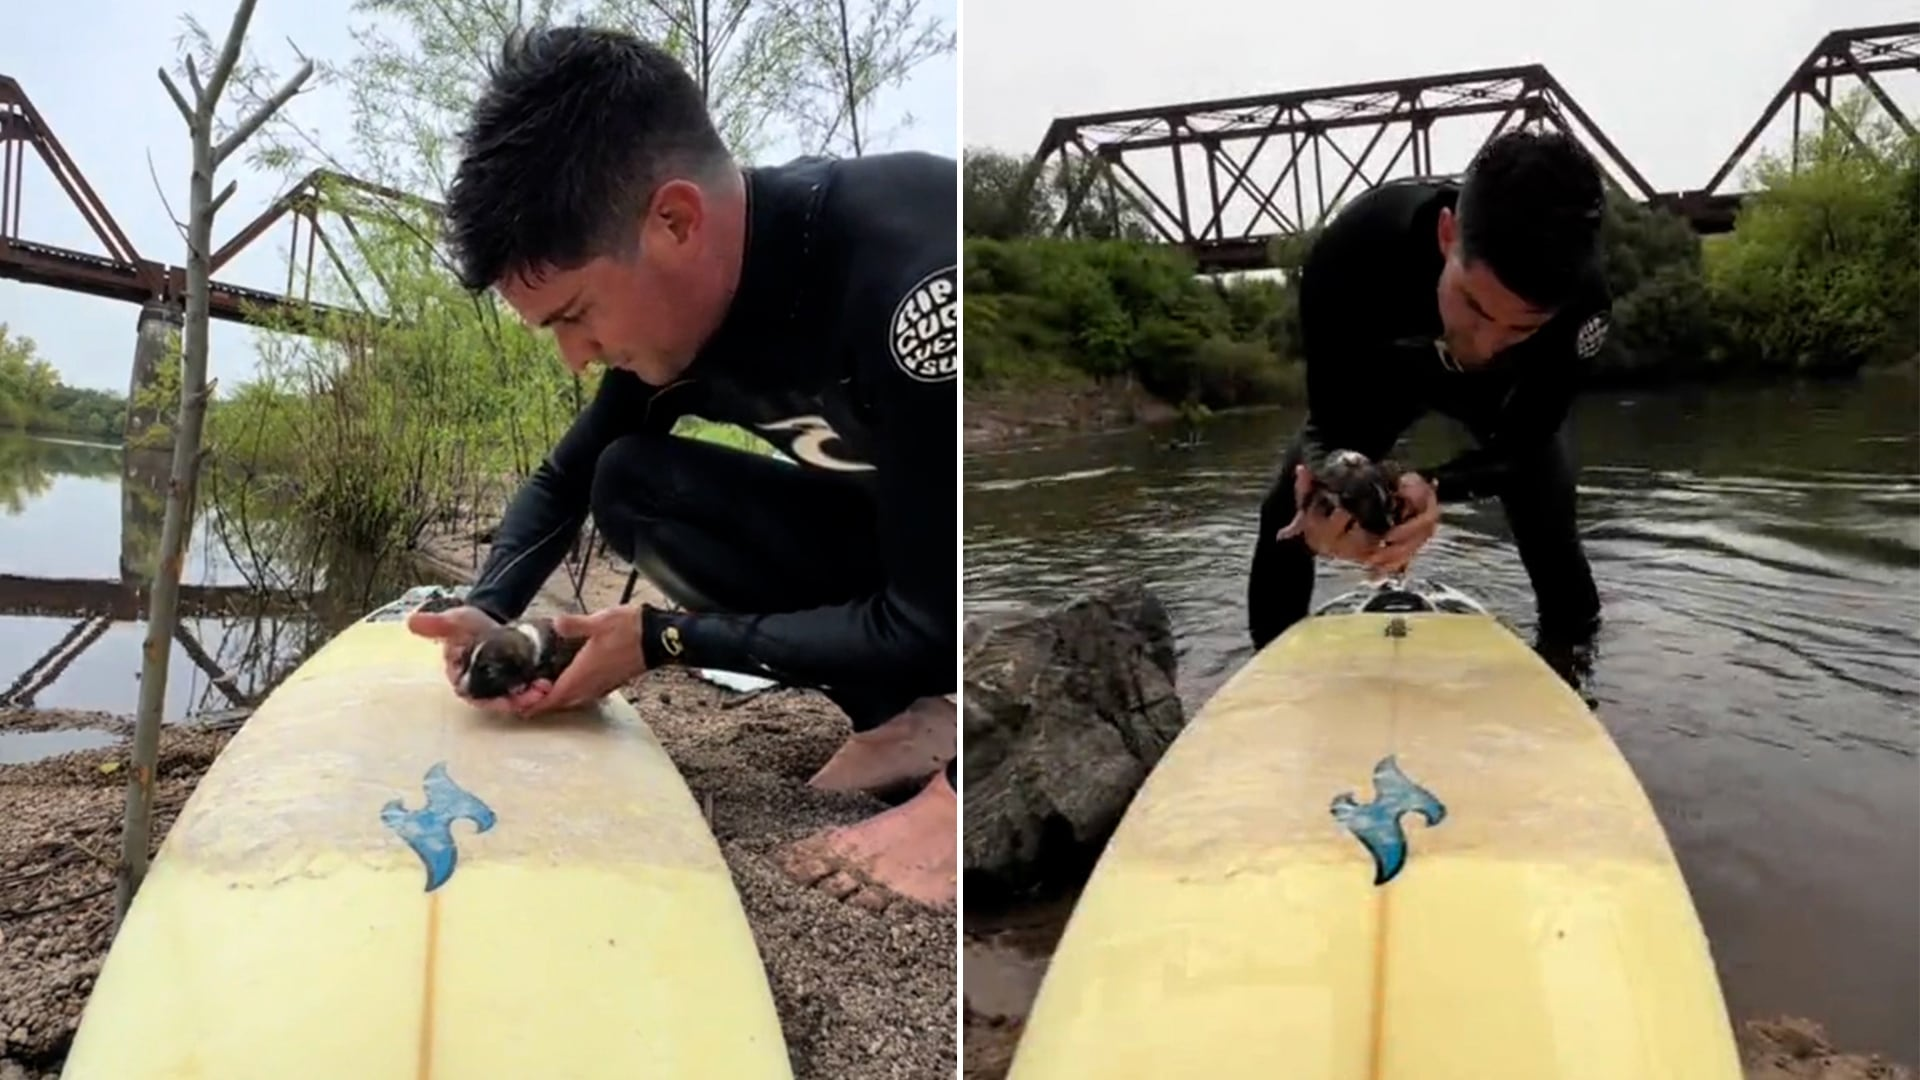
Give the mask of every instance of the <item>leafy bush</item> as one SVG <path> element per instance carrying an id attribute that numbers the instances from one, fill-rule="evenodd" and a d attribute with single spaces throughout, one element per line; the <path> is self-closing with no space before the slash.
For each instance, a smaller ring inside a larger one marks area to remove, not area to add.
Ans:
<path id="1" fill-rule="evenodd" d="M 1614 298 L 1614 329 L 1596 363 L 1598 381 L 1647 382 L 1742 375 L 1847 373 L 1869 363 L 1915 359 L 1920 350 L 1920 143 L 1883 116 L 1869 117 L 1872 100 L 1862 91 L 1841 106 L 1845 121 L 1803 138 L 1797 172 L 1787 156 L 1761 156 L 1733 234 L 1702 239 L 1682 217 L 1613 195 L 1603 228 L 1605 270 Z M 1051 219 L 1029 207 L 992 216 L 993 226 L 966 241 L 965 368 L 969 385 L 999 386 L 1063 380 L 1128 378 L 1165 400 L 1219 407 L 1303 398 L 1298 304 L 1293 282 L 1316 233 L 1275 238 L 1270 253 L 1276 276 L 1215 282 L 1202 277 L 1179 249 L 1142 240 L 1060 240 L 1033 235 Z M 983 154 L 968 187 L 969 208 L 1008 195 L 1017 169 Z M 1049 188 L 1047 212 L 1061 205 Z M 1859 131 L 1864 148 L 1845 132 Z"/>

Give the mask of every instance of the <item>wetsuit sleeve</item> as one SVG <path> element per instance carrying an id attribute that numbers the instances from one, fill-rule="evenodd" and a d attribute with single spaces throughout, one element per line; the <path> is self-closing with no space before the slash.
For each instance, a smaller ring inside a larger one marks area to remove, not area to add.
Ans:
<path id="1" fill-rule="evenodd" d="M 1495 495 L 1514 466 L 1557 435 L 1605 337 L 1611 315 L 1609 302 L 1600 297 L 1568 312 L 1526 345 L 1527 355 L 1514 357 L 1515 367 L 1525 373 L 1475 433 L 1480 445 L 1441 464 L 1417 471 L 1436 482 L 1441 503 L 1459 503 Z"/>
<path id="2" fill-rule="evenodd" d="M 885 227 L 884 252 L 858 257 L 879 266 L 855 266 L 848 313 L 853 380 L 878 421 L 879 437 L 874 454 L 877 514 L 885 584 L 878 592 L 846 603 L 789 613 L 753 614 L 648 611 L 643 619 L 643 642 L 649 665 L 670 662 L 759 674 L 793 686 L 825 687 L 881 683 L 951 688 L 956 678 L 958 602 L 958 316 L 954 174 L 948 161 L 943 167 L 915 169 L 884 193 L 861 193 L 872 205 L 864 212 L 884 222 L 901 216 L 899 228 Z M 678 633 L 679 653 L 663 647 L 662 634 Z"/>
<path id="3" fill-rule="evenodd" d="M 614 439 L 637 431 L 670 428 L 677 417 L 652 402 L 655 391 L 629 372 L 607 369 L 594 396 L 516 494 L 496 528 L 489 554 L 468 594 L 468 602 L 502 623 L 520 616 L 561 561 L 588 514 L 592 480 L 601 453 Z"/>

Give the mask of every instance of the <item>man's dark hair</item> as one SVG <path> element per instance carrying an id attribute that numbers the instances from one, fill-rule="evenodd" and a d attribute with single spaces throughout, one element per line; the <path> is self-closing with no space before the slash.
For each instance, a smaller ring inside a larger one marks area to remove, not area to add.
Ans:
<path id="1" fill-rule="evenodd" d="M 637 220 L 661 182 L 678 177 L 711 179 L 732 160 L 714 126 L 698 86 L 671 53 L 627 33 L 588 27 L 557 27 L 511 33 L 462 134 L 461 159 L 450 187 L 445 214 L 448 238 L 464 286 L 477 292 L 507 277 L 546 266 L 575 267 L 596 256 L 630 252 Z"/>
<path id="2" fill-rule="evenodd" d="M 1552 309 L 1562 304 L 1596 263 L 1604 195 L 1599 169 L 1584 147 L 1565 133 L 1515 130 L 1489 141 L 1476 155 L 1466 175 L 1457 206 L 1463 259 L 1484 261 L 1503 285 L 1537 308 Z"/>

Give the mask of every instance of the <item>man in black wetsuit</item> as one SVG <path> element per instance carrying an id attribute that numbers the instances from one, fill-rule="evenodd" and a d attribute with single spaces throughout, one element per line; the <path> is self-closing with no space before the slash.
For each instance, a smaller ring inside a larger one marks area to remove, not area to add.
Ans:
<path id="1" fill-rule="evenodd" d="M 1441 505 L 1497 497 L 1502 505 L 1538 602 L 1538 645 L 1550 661 L 1585 649 L 1598 627 L 1600 605 L 1576 526 L 1574 472 L 1561 428 L 1584 375 L 1608 332 L 1611 300 L 1598 264 L 1603 190 L 1597 167 L 1577 142 L 1563 135 L 1518 131 L 1499 136 L 1481 149 L 1461 183 L 1400 180 L 1359 196 L 1329 223 L 1302 268 L 1299 290 L 1309 412 L 1262 507 L 1248 590 L 1250 631 L 1261 648 L 1308 612 L 1316 554 L 1399 574 L 1438 526 Z M 1404 431 L 1429 410 L 1463 423 L 1479 445 L 1451 461 L 1413 472 L 1401 485 L 1411 516 L 1381 539 L 1347 527 L 1348 515 L 1298 511 L 1309 477 L 1298 465 L 1346 448 L 1378 460 L 1388 456 Z"/>
<path id="2" fill-rule="evenodd" d="M 641 602 L 557 621 L 557 630 L 590 638 L 561 678 L 495 705 L 528 714 L 587 703 L 646 671 L 677 664 L 744 673 L 822 691 L 848 714 L 854 734 L 813 781 L 820 788 L 872 790 L 925 783 L 915 798 L 859 825 L 809 838 L 789 852 L 788 871 L 854 902 L 879 907 L 891 893 L 942 906 L 954 898 L 954 705 L 958 660 L 956 169 L 953 159 L 913 152 L 742 169 L 715 131 L 697 86 L 670 54 L 623 33 L 570 27 L 515 36 L 473 113 L 447 206 L 448 236 L 468 288 L 494 288 L 527 324 L 550 328 L 570 370 L 605 365 L 596 395 L 509 505 L 464 609 L 414 617 L 415 631 L 444 641 L 450 664 L 473 635 L 522 614 L 590 515 L 612 545 L 681 609 Z M 790 462 L 669 434 L 687 414 L 749 428 L 781 448 Z"/>

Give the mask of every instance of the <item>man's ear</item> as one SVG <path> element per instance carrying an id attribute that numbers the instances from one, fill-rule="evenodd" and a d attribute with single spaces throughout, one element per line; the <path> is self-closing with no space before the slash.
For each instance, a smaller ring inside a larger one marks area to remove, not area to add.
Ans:
<path id="1" fill-rule="evenodd" d="M 653 238 L 656 246 L 677 249 L 691 242 L 703 226 L 706 210 L 704 194 L 697 185 L 683 179 L 674 179 L 662 184 L 653 197 L 644 231 Z"/>
<path id="2" fill-rule="evenodd" d="M 1439 213 L 1437 223 L 1437 241 L 1443 257 L 1451 254 L 1457 234 L 1457 222 L 1451 208 L 1442 207 Z"/>

